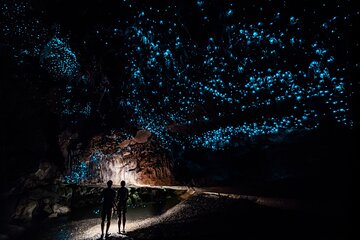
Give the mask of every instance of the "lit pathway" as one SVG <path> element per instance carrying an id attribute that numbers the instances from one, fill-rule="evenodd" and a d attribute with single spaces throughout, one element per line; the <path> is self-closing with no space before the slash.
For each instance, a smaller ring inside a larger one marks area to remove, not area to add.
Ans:
<path id="1" fill-rule="evenodd" d="M 288 209 L 299 207 L 299 202 L 290 199 L 266 197 L 245 195 L 235 193 L 231 193 L 231 189 L 221 188 L 214 187 L 214 188 L 195 188 L 184 186 L 146 186 L 136 186 L 137 187 L 144 187 L 162 189 L 182 190 L 186 192 L 182 195 L 182 199 L 185 200 L 190 198 L 194 195 L 205 195 L 212 198 L 220 198 L 243 199 L 248 200 L 257 204 L 262 205 L 279 208 Z M 188 207 L 187 204 L 182 201 L 161 215 L 152 217 L 137 221 L 128 221 L 126 225 L 126 232 L 132 232 L 139 229 L 143 229 L 169 220 L 174 221 L 174 216 L 178 216 L 183 209 Z M 74 236 L 73 239 L 87 239 L 92 240 L 100 238 L 100 224 L 99 222 L 91 226 L 79 236 Z M 116 221 L 113 221 L 110 227 L 111 239 L 132 239 L 125 235 L 117 234 L 117 225 Z M 131 187 L 136 187 L 134 186 L 128 186 Z"/>

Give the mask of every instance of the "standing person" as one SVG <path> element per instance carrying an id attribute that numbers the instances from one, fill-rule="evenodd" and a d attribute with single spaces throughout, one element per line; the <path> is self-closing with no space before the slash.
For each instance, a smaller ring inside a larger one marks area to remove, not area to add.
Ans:
<path id="1" fill-rule="evenodd" d="M 127 203 L 129 192 L 127 188 L 125 186 L 126 182 L 122 180 L 121 183 L 121 188 L 119 188 L 117 195 L 117 203 L 118 219 L 119 217 L 118 224 L 118 232 L 121 233 L 120 230 L 121 222 L 121 218 L 122 216 L 123 224 L 123 233 L 125 233 L 126 214 L 127 210 Z"/>
<path id="2" fill-rule="evenodd" d="M 104 234 L 104 228 L 105 218 L 107 218 L 106 235 L 104 236 L 108 237 L 109 236 L 108 232 L 110 225 L 112 209 L 114 206 L 116 194 L 116 192 L 115 190 L 111 188 L 113 183 L 110 179 L 107 183 L 107 188 L 103 190 L 101 196 L 102 194 L 103 204 L 102 202 L 101 225 L 101 238 L 103 238 Z"/>

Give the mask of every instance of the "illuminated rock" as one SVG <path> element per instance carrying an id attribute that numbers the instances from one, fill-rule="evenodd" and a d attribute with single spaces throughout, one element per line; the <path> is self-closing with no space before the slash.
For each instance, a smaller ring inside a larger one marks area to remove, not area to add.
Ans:
<path id="1" fill-rule="evenodd" d="M 86 155 L 82 161 L 87 167 L 82 168 L 85 172 L 78 168 L 73 168 L 73 171 L 80 171 L 72 173 L 73 176 L 83 176 L 82 183 L 102 184 L 111 179 L 115 185 L 119 185 L 121 180 L 125 180 L 127 184 L 142 185 L 146 184 L 153 185 L 170 185 L 174 183 L 171 168 L 170 160 L 163 150 L 155 140 L 150 138 L 151 134 L 148 130 L 140 130 L 133 139 L 126 139 L 115 137 L 109 138 L 105 136 L 95 136 L 92 141 L 92 148 L 85 150 L 84 154 L 89 151 L 91 154 Z"/>
<path id="2" fill-rule="evenodd" d="M 132 153 L 128 152 L 124 152 L 123 154 L 123 158 L 124 157 L 128 156 Z"/>
<path id="3" fill-rule="evenodd" d="M 130 144 L 131 140 L 127 140 L 129 139 L 122 141 L 119 145 L 120 148 L 125 148 Z"/>
<path id="4" fill-rule="evenodd" d="M 60 215 L 62 215 L 66 214 L 70 212 L 70 208 L 69 207 L 58 204 L 54 204 L 53 208 L 52 208 L 54 213 Z"/>
<path id="5" fill-rule="evenodd" d="M 151 136 L 151 132 L 150 132 L 146 130 L 139 130 L 136 135 L 134 139 L 135 142 L 138 143 L 143 143 L 147 142 L 149 137 Z"/>

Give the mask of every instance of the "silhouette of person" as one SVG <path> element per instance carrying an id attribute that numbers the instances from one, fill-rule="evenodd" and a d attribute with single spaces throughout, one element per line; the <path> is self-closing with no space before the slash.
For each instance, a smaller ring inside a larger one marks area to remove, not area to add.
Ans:
<path id="1" fill-rule="evenodd" d="M 121 181 L 121 188 L 119 188 L 117 195 L 117 202 L 118 220 L 118 232 L 121 233 L 120 229 L 121 225 L 121 218 L 122 216 L 123 226 L 123 233 L 125 233 L 126 214 L 127 210 L 127 202 L 129 194 L 129 192 L 127 188 L 125 186 L 125 181 Z"/>
<path id="2" fill-rule="evenodd" d="M 107 183 L 107 185 L 108 187 L 103 190 L 101 196 L 102 194 L 103 204 L 102 202 L 101 225 L 101 239 L 104 235 L 104 230 L 105 218 L 107 219 L 106 234 L 105 236 L 107 237 L 109 235 L 108 232 L 110 225 L 112 210 L 112 209 L 114 206 L 116 194 L 116 192 L 115 190 L 111 188 L 113 183 L 110 179 Z"/>

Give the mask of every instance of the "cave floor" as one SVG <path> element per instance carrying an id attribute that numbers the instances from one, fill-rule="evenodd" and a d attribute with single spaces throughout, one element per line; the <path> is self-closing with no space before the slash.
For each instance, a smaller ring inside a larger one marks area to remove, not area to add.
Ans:
<path id="1" fill-rule="evenodd" d="M 335 206 L 332 208 L 310 207 L 303 205 L 300 201 L 284 198 L 277 198 L 265 196 L 243 195 L 229 192 L 229 189 L 210 188 L 206 189 L 196 188 L 187 188 L 187 192 L 180 197 L 181 202 L 169 204 L 161 214 L 155 214 L 147 209 L 129 209 L 126 227 L 126 234 L 117 234 L 117 221 L 115 216 L 112 220 L 109 239 L 132 239 L 136 240 L 181 239 L 262 239 L 350 239 L 350 233 L 349 218 Z M 91 240 L 100 239 L 100 218 L 90 218 L 72 221 L 62 221 L 58 218 L 56 223 L 48 226 L 47 230 L 37 235 L 35 239 L 86 239 Z"/>

